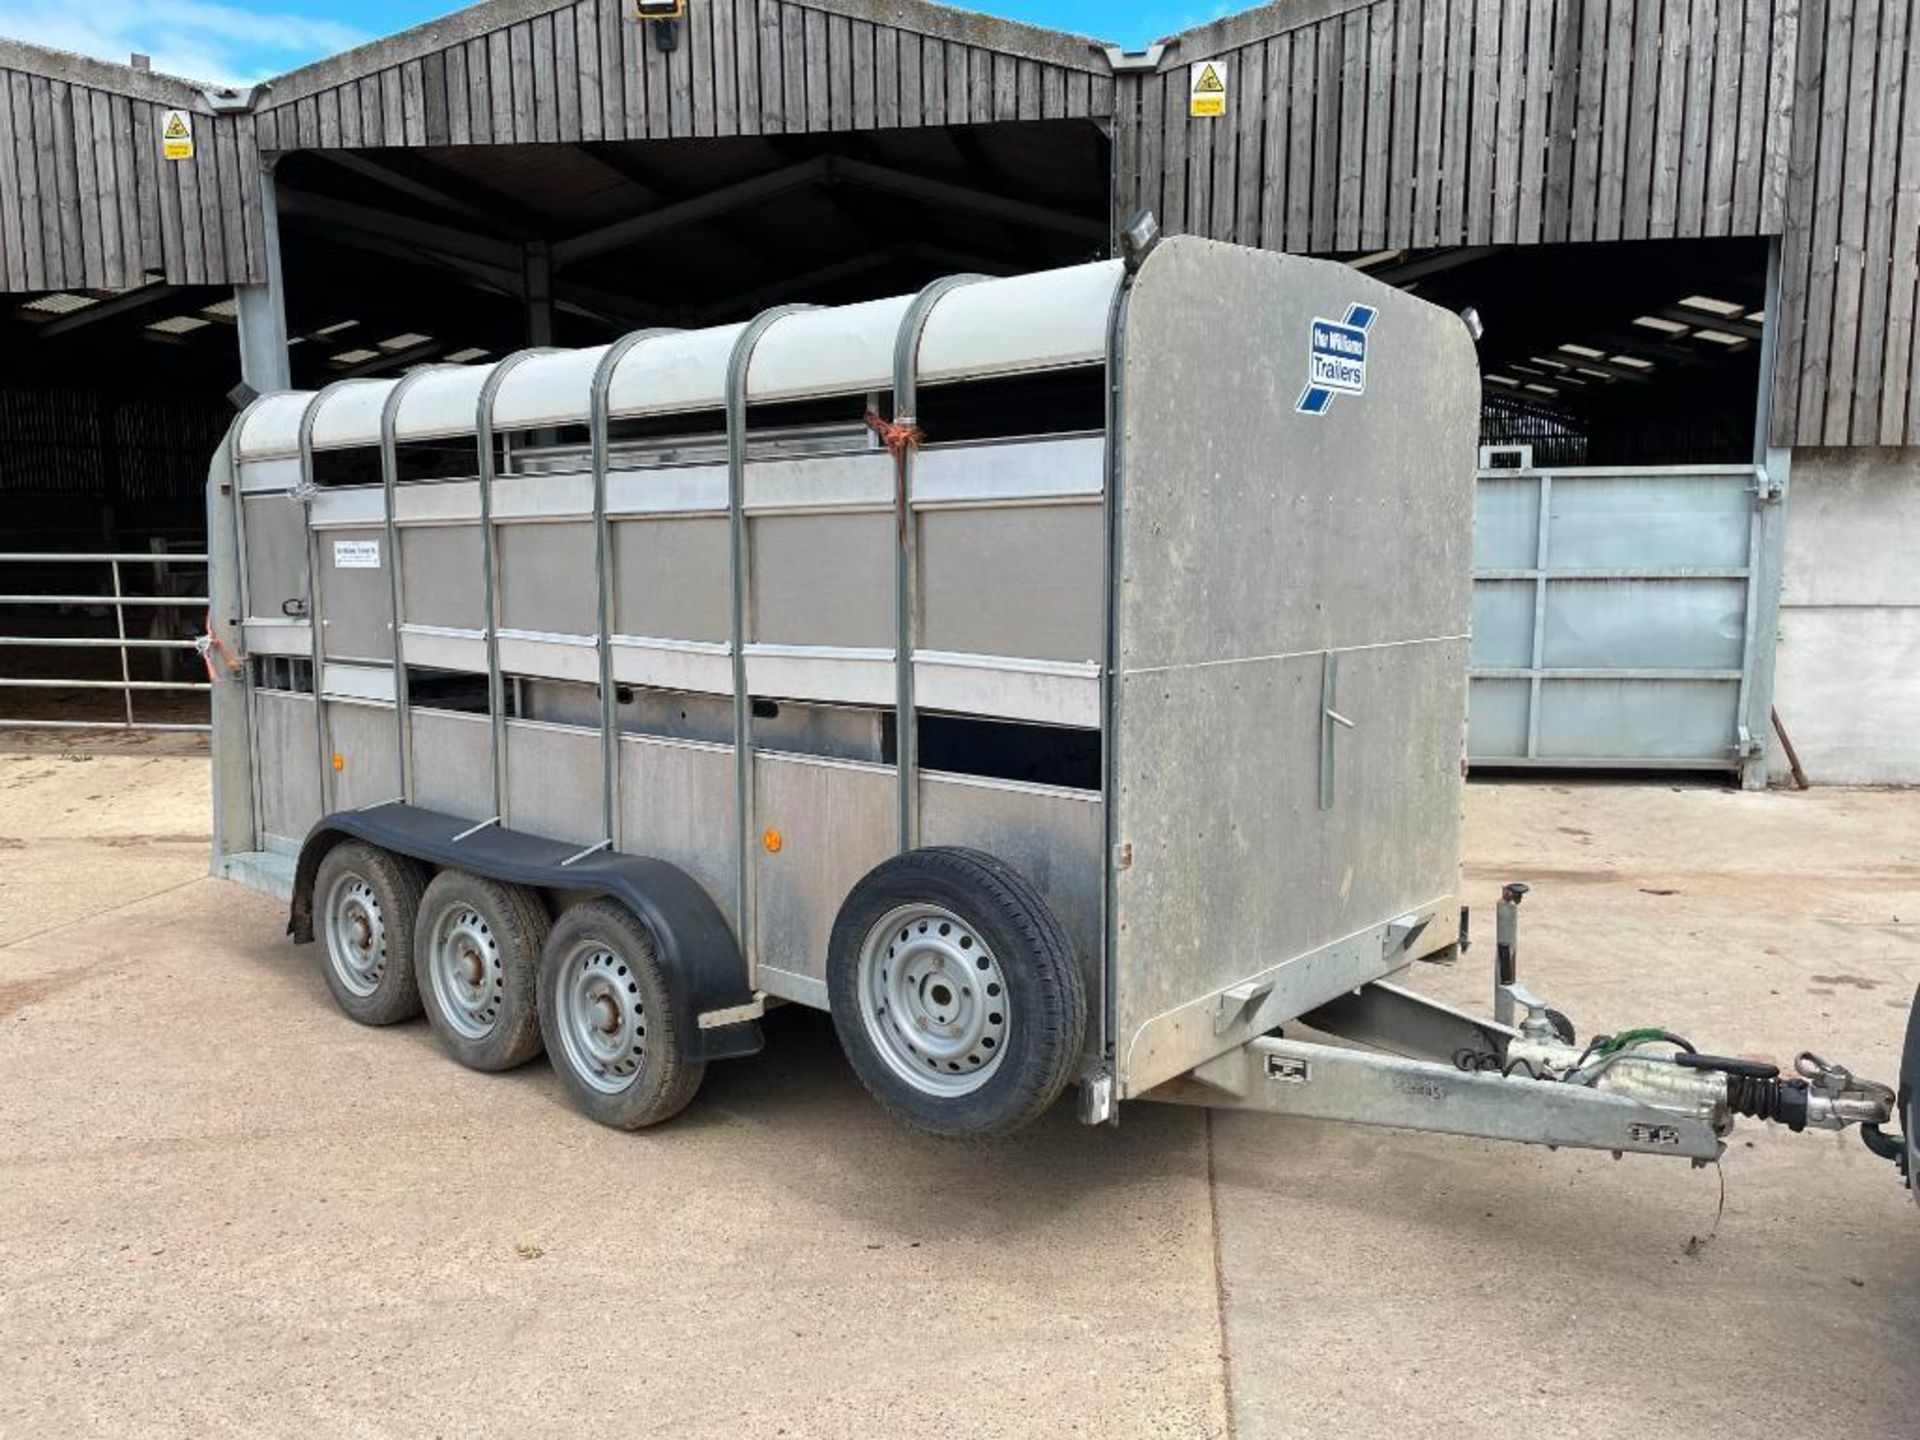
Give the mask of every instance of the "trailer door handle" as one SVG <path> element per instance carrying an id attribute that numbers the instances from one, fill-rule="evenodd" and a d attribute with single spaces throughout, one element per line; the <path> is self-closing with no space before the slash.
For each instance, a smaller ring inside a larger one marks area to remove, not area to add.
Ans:
<path id="1" fill-rule="evenodd" d="M 1339 667 L 1339 653 L 1329 650 L 1323 653 L 1322 708 L 1320 720 L 1320 808 L 1323 812 L 1333 810 L 1335 801 L 1335 747 L 1336 729 L 1357 730 L 1356 722 L 1336 710 Z"/>

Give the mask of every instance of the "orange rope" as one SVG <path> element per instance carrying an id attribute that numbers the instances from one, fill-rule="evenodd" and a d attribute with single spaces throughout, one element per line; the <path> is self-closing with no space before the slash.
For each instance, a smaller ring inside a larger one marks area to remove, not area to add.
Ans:
<path id="1" fill-rule="evenodd" d="M 907 492 L 907 466 L 910 453 L 924 443 L 925 436 L 921 428 L 911 421 L 888 421 L 870 409 L 864 416 L 867 425 L 880 439 L 896 462 L 896 507 L 901 543 L 905 545 L 907 538 L 908 499 Z"/>
<path id="2" fill-rule="evenodd" d="M 216 652 L 221 656 L 229 675 L 238 675 L 244 668 L 244 661 L 231 650 L 220 637 L 215 627 L 213 615 L 210 609 L 207 616 L 207 632 L 196 640 L 196 648 L 203 659 L 210 683 L 218 684 L 221 678 L 215 666 L 213 657 Z"/>
<path id="3" fill-rule="evenodd" d="M 868 410 L 864 417 L 866 423 L 898 461 L 904 461 L 908 451 L 922 444 L 925 437 L 920 427 L 910 421 L 900 422 L 884 420 L 876 411 Z"/>

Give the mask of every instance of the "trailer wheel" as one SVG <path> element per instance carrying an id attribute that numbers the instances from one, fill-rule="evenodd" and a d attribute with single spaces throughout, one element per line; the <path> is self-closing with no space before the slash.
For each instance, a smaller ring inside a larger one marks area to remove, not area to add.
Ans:
<path id="1" fill-rule="evenodd" d="M 491 1072 L 512 1069 L 540 1053 L 541 1041 L 535 994 L 538 959 L 549 930 L 549 921 L 539 897 L 528 889 L 449 869 L 436 875 L 422 898 L 414 948 L 418 988 L 430 1023 L 453 1058 L 472 1069 Z"/>
<path id="2" fill-rule="evenodd" d="M 617 1129 L 636 1130 L 673 1118 L 691 1102 L 704 1079 L 705 1063 L 688 1060 L 676 1023 L 668 985 L 652 935 L 629 910 L 611 900 L 581 902 L 563 913 L 549 936 L 540 961 L 539 1016 L 548 1059 L 578 1106 L 592 1119 Z"/>
<path id="3" fill-rule="evenodd" d="M 1087 1020 L 1082 973 L 1060 924 L 1042 898 L 1017 872 L 990 856 L 962 848 L 929 848 L 888 859 L 860 881 L 843 904 L 833 929 L 828 962 L 829 999 L 836 1030 L 853 1068 L 883 1108 L 917 1129 L 950 1139 L 1006 1135 L 1033 1121 L 1057 1099 L 1078 1068 Z"/>
<path id="4" fill-rule="evenodd" d="M 411 957 L 413 939 L 424 883 L 422 872 L 414 862 L 363 842 L 347 842 L 328 850 L 318 867 L 313 890 L 326 961 L 324 976 L 337 1005 L 352 1019 L 369 1026 L 390 1026 L 420 1015 L 422 1007 Z"/>

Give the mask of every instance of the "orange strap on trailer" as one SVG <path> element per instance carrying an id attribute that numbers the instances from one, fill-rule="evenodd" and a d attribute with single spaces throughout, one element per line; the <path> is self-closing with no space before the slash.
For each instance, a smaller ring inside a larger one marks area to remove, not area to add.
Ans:
<path id="1" fill-rule="evenodd" d="M 904 542 L 908 510 L 906 490 L 907 459 L 910 452 L 924 443 L 924 431 L 912 421 L 890 421 L 882 418 L 877 412 L 870 410 L 865 415 L 865 421 L 895 460 L 896 482 L 896 509 Z"/>
<path id="2" fill-rule="evenodd" d="M 229 675 L 238 675 L 244 668 L 244 661 L 232 651 L 218 635 L 212 612 L 208 611 L 206 633 L 196 639 L 195 646 L 205 665 L 210 683 L 218 684 L 221 678 L 215 666 L 213 656 L 217 652 L 221 658 Z"/>

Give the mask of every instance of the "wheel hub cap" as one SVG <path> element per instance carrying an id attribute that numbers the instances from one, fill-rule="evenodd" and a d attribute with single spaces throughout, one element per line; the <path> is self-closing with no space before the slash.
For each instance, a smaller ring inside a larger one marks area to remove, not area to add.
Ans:
<path id="1" fill-rule="evenodd" d="M 867 935 L 860 954 L 857 981 L 862 1018 L 871 1041 L 890 1068 L 915 1088 L 932 1095 L 952 1097 L 976 1091 L 998 1070 L 1008 1034 L 1010 1015 L 1004 972 L 979 932 L 953 912 L 934 904 L 901 906 L 882 918 Z"/>
<path id="2" fill-rule="evenodd" d="M 483 1039 L 497 1022 L 505 995 L 504 976 L 500 947 L 486 919 L 469 906 L 455 904 L 440 912 L 430 936 L 429 977 L 442 1017 L 455 1032 L 468 1039 Z"/>
<path id="3" fill-rule="evenodd" d="M 631 1087 L 645 1063 L 648 1018 L 637 977 L 617 952 L 589 939 L 576 946 L 554 970 L 548 995 L 562 1052 L 571 1069 L 593 1088 L 612 1095 Z"/>
<path id="4" fill-rule="evenodd" d="M 388 938 L 379 899 L 365 877 L 349 872 L 337 877 L 326 898 L 324 930 L 329 961 L 338 979 L 353 994 L 363 998 L 372 995 L 385 976 L 388 962 Z"/>

